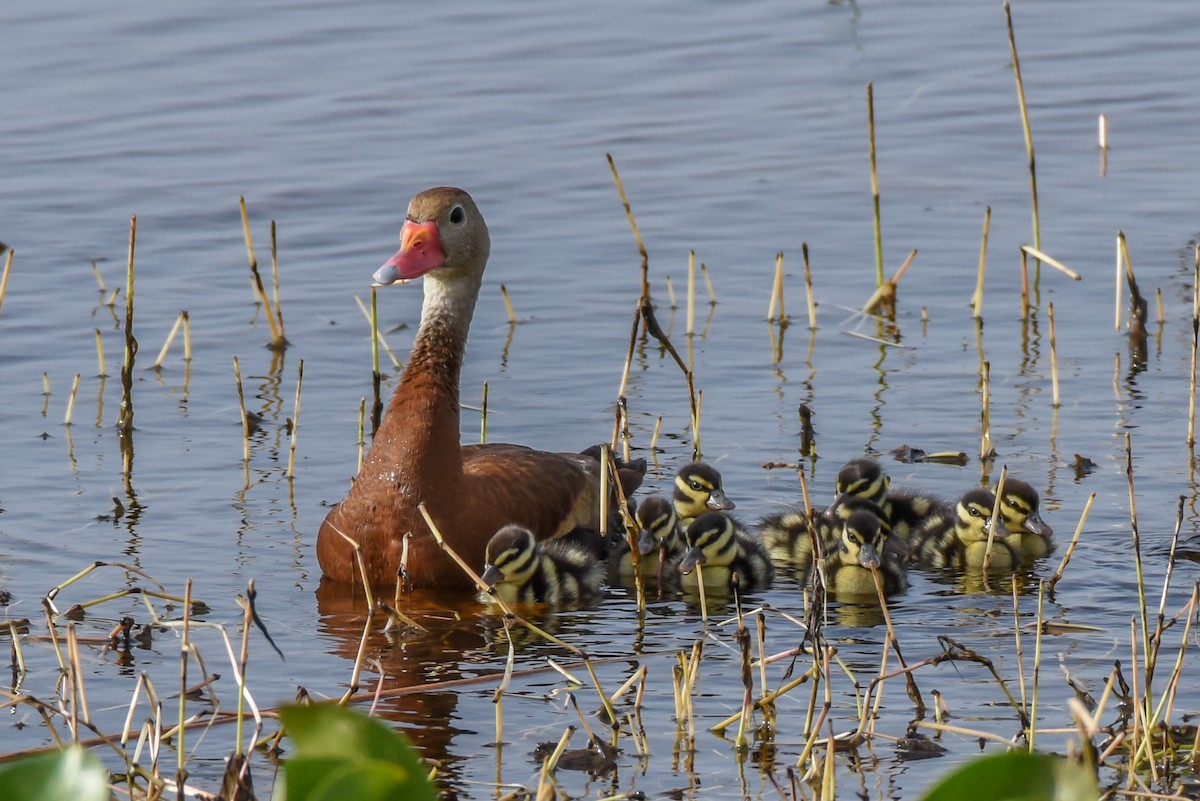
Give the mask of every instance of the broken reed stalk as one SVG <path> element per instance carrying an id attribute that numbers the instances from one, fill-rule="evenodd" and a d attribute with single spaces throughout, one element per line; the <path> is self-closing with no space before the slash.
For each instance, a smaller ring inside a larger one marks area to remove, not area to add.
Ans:
<path id="1" fill-rule="evenodd" d="M 106 368 L 106 362 L 104 352 L 102 333 L 100 329 L 94 329 L 96 342 L 98 363 L 98 377 L 104 378 L 108 376 Z"/>
<path id="2" fill-rule="evenodd" d="M 1007 473 L 1007 466 L 1003 465 L 994 490 L 994 503 L 990 518 L 987 523 L 987 537 L 982 565 L 982 575 L 985 586 L 987 585 L 991 559 L 996 535 L 996 527 L 1002 519 L 1001 510 Z"/>
<path id="3" fill-rule="evenodd" d="M 1189 387 L 1188 430 L 1187 443 L 1190 450 L 1195 444 L 1196 391 L 1197 377 L 1197 353 L 1200 346 L 1200 243 L 1194 248 L 1193 301 L 1191 363 L 1190 368 Z"/>
<path id="4" fill-rule="evenodd" d="M 287 342 L 281 305 L 279 269 L 277 252 L 276 223 L 273 219 L 270 224 L 270 238 L 272 266 L 273 300 L 274 298 L 275 315 L 278 325 L 279 335 L 282 343 L 286 344 Z"/>
<path id="5" fill-rule="evenodd" d="M 715 292 L 710 273 L 705 263 L 701 262 L 699 266 L 702 275 L 704 279 L 709 300 L 710 306 L 715 306 L 717 302 Z"/>
<path id="6" fill-rule="evenodd" d="M 677 308 L 677 300 L 671 276 L 667 275 L 665 280 L 668 296 L 669 306 L 672 310 Z"/>
<path id="7" fill-rule="evenodd" d="M 183 617 L 180 635 L 180 685 L 175 748 L 177 755 L 176 780 L 179 787 L 184 787 L 186 775 L 186 707 L 188 696 L 188 669 L 189 657 L 192 649 L 190 620 L 191 608 L 192 579 L 188 577 L 185 582 L 184 594 Z M 241 754 L 241 739 L 240 730 L 234 748 L 235 754 Z M 239 692 L 239 709 L 241 701 Z"/>
<path id="8" fill-rule="evenodd" d="M 76 373 L 74 377 L 71 390 L 69 395 L 68 402 L 64 419 L 64 425 L 69 426 L 72 424 L 72 420 L 76 397 L 80 381 L 80 374 Z"/>
<path id="9" fill-rule="evenodd" d="M 687 318 L 686 332 L 689 337 L 695 333 L 695 272 L 696 268 L 695 255 L 695 250 L 689 251 L 687 279 Z"/>
<path id="10" fill-rule="evenodd" d="M 3 301 L 5 296 L 13 262 L 15 255 L 15 251 L 9 247 L 3 271 L 0 275 L 0 307 L 2 307 Z M 0 250 L 4 250 L 1 246 Z"/>
<path id="11" fill-rule="evenodd" d="M 985 462 L 993 456 L 995 452 L 990 434 L 990 362 L 984 361 L 981 365 L 981 435 L 980 458 Z"/>
<path id="12" fill-rule="evenodd" d="M 808 245 L 805 241 L 802 245 L 802 254 L 804 269 L 804 277 L 806 289 L 806 298 L 810 331 L 817 329 L 816 312 L 816 305 L 813 293 L 813 287 L 810 262 L 809 257 Z"/>
<path id="13" fill-rule="evenodd" d="M 1126 472 L 1130 510 L 1131 534 L 1138 592 L 1140 618 L 1144 641 L 1143 646 L 1143 653 L 1149 653 L 1149 641 L 1148 618 L 1143 567 L 1141 555 L 1140 536 L 1136 506 L 1136 501 L 1132 460 L 1132 454 L 1131 433 L 1125 432 Z"/>
<path id="14" fill-rule="evenodd" d="M 298 365 L 298 373 L 295 397 L 294 412 L 291 424 L 288 464 L 285 474 L 287 478 L 293 478 L 298 431 L 301 393 L 304 369 L 304 360 L 300 359 Z"/>
<path id="15" fill-rule="evenodd" d="M 511 300 L 506 287 L 503 283 L 500 286 L 500 290 L 509 320 L 510 325 L 515 325 L 517 320 Z"/>
<path id="16" fill-rule="evenodd" d="M 1040 250 L 1040 226 L 1038 209 L 1035 154 L 1017 48 L 1015 41 L 1010 4 L 1005 0 L 1003 8 L 1006 16 L 1007 30 L 1016 85 L 1023 132 L 1027 151 L 1030 177 L 1034 248 Z M 1040 266 L 1035 265 L 1035 283 L 1039 275 Z"/>
<path id="17" fill-rule="evenodd" d="M 489 388 L 488 382 L 484 381 L 482 389 L 481 408 L 481 419 L 480 442 L 482 445 L 487 443 L 488 398 Z"/>
<path id="18" fill-rule="evenodd" d="M 1035 752 L 1036 726 L 1039 691 L 1039 683 L 1042 652 L 1043 623 L 1044 619 L 1045 585 L 1044 580 L 1039 580 L 1037 613 L 1035 631 L 1035 640 L 1031 700 L 1028 712 L 1028 749 L 1031 754 Z"/>
<path id="19" fill-rule="evenodd" d="M 1044 262 L 1076 281 L 1081 281 L 1081 275 L 1076 272 L 1059 261 L 1046 254 L 1039 249 L 1028 245 L 1022 245 L 1022 249 L 1039 262 Z"/>
<path id="20" fill-rule="evenodd" d="M 1056 348 L 1056 335 L 1054 311 L 1054 305 L 1051 301 L 1047 307 L 1048 322 L 1052 388 L 1052 407 L 1056 409 L 1060 407 L 1060 397 L 1058 373 L 1058 364 Z"/>
<path id="21" fill-rule="evenodd" d="M 638 227 L 612 155 L 605 154 L 624 209 L 631 226 L 641 261 L 642 284 L 641 295 L 645 298 L 650 298 L 650 290 L 648 278 L 648 253 Z"/>
<path id="22" fill-rule="evenodd" d="M 898 638 L 893 627 L 881 578 L 878 569 L 872 567 L 871 571 L 887 632 L 887 641 L 891 646 L 904 673 L 908 697 L 916 707 L 915 717 L 923 717 L 926 707 L 912 672 L 906 662 L 900 647 Z M 885 662 L 886 666 L 886 643 L 885 645 Z"/>
<path id="23" fill-rule="evenodd" d="M 246 204 L 244 196 L 239 196 L 239 206 L 244 236 L 252 279 L 252 288 L 257 300 L 263 307 L 270 331 L 270 347 L 278 350 L 286 345 L 286 341 L 282 337 L 271 302 L 266 292 L 258 267 L 253 245 Z"/>
<path id="24" fill-rule="evenodd" d="M 117 424 L 118 434 L 124 439 L 132 435 L 134 420 L 134 412 L 132 400 L 132 373 L 136 351 L 136 343 L 133 333 L 133 320 L 135 291 L 134 280 L 134 261 L 136 241 L 136 215 L 131 215 L 128 251 L 126 295 L 126 309 L 124 333 L 124 356 L 121 376 L 123 392 Z"/>
<path id="25" fill-rule="evenodd" d="M 155 369 L 160 369 L 166 357 L 170 347 L 174 339 L 184 322 L 187 316 L 186 310 L 180 312 L 160 351 L 156 360 L 152 366 Z"/>
<path id="26" fill-rule="evenodd" d="M 877 290 L 884 286 L 884 273 L 882 245 L 879 183 L 878 184 L 873 99 L 873 84 L 869 82 L 866 86 L 867 98 L 870 175 L 873 208 L 873 225 L 876 267 Z"/>
<path id="27" fill-rule="evenodd" d="M 778 304 L 780 321 L 786 319 L 786 314 L 784 310 L 783 279 L 783 252 L 781 251 L 776 254 L 774 277 L 767 317 L 768 321 L 772 322 L 776 320 L 775 312 Z"/>
<path id="28" fill-rule="evenodd" d="M 1124 232 L 1118 229 L 1116 241 L 1115 280 L 1115 307 L 1114 330 L 1119 332 L 1121 326 L 1123 287 L 1124 272 L 1122 258 L 1124 247 Z"/>
<path id="29" fill-rule="evenodd" d="M 248 463 L 250 459 L 250 421 L 246 409 L 242 377 L 238 357 L 234 356 L 233 361 L 238 400 L 243 433 L 243 459 L 244 463 Z"/>
<path id="30" fill-rule="evenodd" d="M 1047 585 L 1047 591 L 1052 594 L 1056 585 L 1063 575 L 1082 533 L 1090 509 L 1096 497 L 1096 493 L 1092 492 L 1088 497 L 1072 538 L 1064 554 L 1062 561 Z"/>
<path id="31" fill-rule="evenodd" d="M 989 205 L 985 211 L 982 236 L 976 288 L 972 300 L 973 317 L 980 318 L 982 309 L 987 249 L 990 226 L 991 209 Z"/>
<path id="32" fill-rule="evenodd" d="M 1029 316 L 1030 302 L 1030 291 L 1028 274 L 1027 253 L 1022 247 L 1020 254 L 1021 300 L 1021 320 L 1027 320 Z"/>
<path id="33" fill-rule="evenodd" d="M 864 305 L 861 311 L 865 314 L 872 312 L 876 307 L 882 305 L 894 308 L 897 285 L 910 266 L 918 252 L 915 248 L 910 253 L 895 274 L 881 285 L 877 289 Z"/>
<path id="34" fill-rule="evenodd" d="M 379 347 L 382 346 L 392 362 L 394 367 L 400 367 L 401 363 L 392 350 L 378 329 L 377 301 L 376 288 L 372 287 L 371 305 L 369 309 L 355 293 L 355 301 L 372 331 L 372 356 L 373 372 L 379 374 Z"/>

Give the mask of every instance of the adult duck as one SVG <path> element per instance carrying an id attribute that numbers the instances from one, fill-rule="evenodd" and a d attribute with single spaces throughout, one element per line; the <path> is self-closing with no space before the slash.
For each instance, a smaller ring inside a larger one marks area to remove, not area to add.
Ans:
<path id="1" fill-rule="evenodd" d="M 600 508 L 600 463 L 589 453 L 549 453 L 514 444 L 460 444 L 459 383 L 467 337 L 490 249 L 489 229 L 471 196 L 460 188 L 438 187 L 422 191 L 411 200 L 400 235 L 401 249 L 373 275 L 376 285 L 402 283 L 424 276 L 424 298 L 421 320 L 408 361 L 358 477 L 346 498 L 328 513 L 317 536 L 317 558 L 326 578 L 341 582 L 360 581 L 352 540 L 360 547 L 368 582 L 378 586 L 394 585 L 399 574 L 405 533 L 412 533 L 404 568 L 406 581 L 413 586 L 470 589 L 473 582 L 439 548 L 417 507 L 422 502 L 448 544 L 470 565 L 483 564 L 488 540 L 505 525 L 515 523 L 529 529 L 539 541 L 577 530 L 598 528 Z M 621 482 L 628 495 L 641 483 L 636 465 L 622 471 Z"/>

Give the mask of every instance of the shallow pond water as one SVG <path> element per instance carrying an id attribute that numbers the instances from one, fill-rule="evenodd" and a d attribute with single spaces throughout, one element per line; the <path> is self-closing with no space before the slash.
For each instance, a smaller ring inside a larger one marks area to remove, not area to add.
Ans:
<path id="1" fill-rule="evenodd" d="M 413 7 L 368 3 L 172 8 L 131 3 L 3 10 L 0 239 L 16 251 L 0 315 L 0 587 L 12 594 L 6 612 L 43 634 L 41 596 L 97 559 L 135 566 L 177 595 L 188 579 L 210 609 L 203 621 L 238 627 L 237 595 L 254 579 L 260 612 L 284 662 L 255 634 L 248 682 L 260 706 L 343 691 L 364 625 L 360 598 L 322 586 L 312 546 L 327 504 L 340 500 L 356 468 L 359 401 L 371 395 L 370 332 L 355 302 L 393 246 L 408 196 L 429 184 L 468 188 L 488 217 L 494 248 L 463 369 L 463 402 L 474 406 L 488 384 L 488 438 L 569 451 L 608 439 L 640 281 L 639 258 L 604 155 L 614 156 L 646 242 L 658 314 L 703 392 L 700 446 L 748 521 L 801 499 L 796 470 L 763 465 L 804 463 L 814 499 L 828 499 L 842 462 L 904 445 L 969 453 L 966 467 L 886 461 L 894 482 L 953 497 L 1004 467 L 1037 487 L 1060 548 L 1022 578 L 1018 614 L 1028 623 L 1091 494 L 1097 495 L 1076 553 L 1043 616 L 1100 628 L 1047 636 L 1040 675 L 1042 725 L 1070 726 L 1064 670 L 1097 692 L 1116 659 L 1130 660 L 1130 619 L 1138 614 L 1124 440 L 1131 437 L 1140 535 L 1155 609 L 1181 496 L 1185 510 L 1167 614 L 1183 605 L 1197 576 L 1197 493 L 1187 427 L 1198 158 L 1194 126 L 1200 6 L 1166 3 L 1016 3 L 1013 12 L 1037 155 L 1041 248 L 1083 275 L 1078 283 L 1043 265 L 1027 321 L 1020 316 L 1019 246 L 1032 240 L 1028 172 L 1002 7 L 998 4 L 640 4 Z M 519 637 L 513 692 L 504 702 L 504 746 L 496 749 L 492 694 L 506 654 L 501 623 L 487 609 L 418 596 L 403 602 L 431 634 L 369 640 L 367 684 L 387 690 L 442 681 L 442 687 L 381 698 L 377 708 L 411 734 L 459 797 L 493 797 L 496 783 L 529 783 L 538 771 L 532 750 L 579 720 L 545 658 L 573 662 L 564 649 Z M 675 600 L 651 604 L 642 618 L 626 593 L 613 590 L 600 604 L 546 620 L 558 636 L 589 651 L 609 692 L 645 664 L 647 757 L 626 746 L 612 776 L 559 772 L 567 793 L 590 798 L 621 791 L 729 798 L 771 792 L 801 751 L 807 689 L 784 699 L 775 741 L 739 765 L 733 745 L 706 730 L 741 704 L 740 667 L 730 626 L 712 626 L 698 686 L 695 751 L 676 743 L 671 668 L 705 631 L 697 607 Z M 1011 592 L 917 571 L 889 611 L 909 663 L 937 655 L 946 635 L 991 658 L 1008 682 L 1018 681 Z M 627 394 L 634 453 L 653 459 L 645 492 L 662 491 L 693 452 L 684 379 L 655 343 L 638 344 Z M 887 683 L 872 746 L 839 760 L 839 785 L 875 798 L 908 798 L 979 749 L 973 737 L 946 735 L 944 758 L 904 762 L 886 738 L 902 736 L 915 710 L 897 679 Z M 137 677 L 148 674 L 166 699 L 178 683 L 179 641 L 158 631 L 147 648 L 83 650 L 93 717 L 102 732 L 120 731 Z M 958 723 L 1009 738 L 1020 727 L 982 667 L 958 664 L 918 672 L 922 692 L 939 689 Z M 916 250 L 889 327 L 855 315 L 875 285 L 865 91 L 873 86 L 886 274 Z M 267 351 L 268 328 L 250 293 L 237 196 L 245 195 L 260 263 L 267 266 L 269 222 L 276 221 L 288 352 Z M 124 292 L 129 216 L 137 214 L 133 469 L 127 484 L 117 435 Z M 877 610 L 834 606 L 824 631 L 862 682 L 878 671 L 885 634 Z M 1115 237 L 1124 230 L 1140 286 L 1153 300 L 1144 354 L 1114 324 Z M 766 593 L 768 653 L 799 644 L 800 585 L 785 575 Z M 378 306 L 391 348 L 403 359 L 420 310 L 418 287 L 381 290 Z M 193 783 L 213 790 L 234 735 L 220 726 L 193 742 Z M 102 568 L 59 594 L 61 607 L 149 582 L 119 568 Z M 50 734 L 24 705 L 0 727 L 0 752 L 44 746 Z M 133 596 L 92 608 L 76 630 L 103 637 L 125 614 L 147 624 L 146 604 Z M 25 692 L 53 698 L 58 664 L 49 645 L 30 638 Z M 700 284 L 695 336 L 687 337 L 684 301 L 689 250 L 708 268 L 717 304 Z M 196 633 L 226 711 L 237 697 L 219 636 Z M 262 416 L 245 466 L 232 359 L 240 361 L 249 409 Z M 970 317 L 985 209 L 991 216 L 983 322 Z M 181 309 L 190 312 L 192 362 L 177 339 L 161 370 L 148 369 Z M 981 363 L 988 362 L 994 463 L 980 465 Z M 784 254 L 787 330 L 766 320 L 776 254 Z M 853 726 L 855 697 L 849 680 L 834 688 L 833 729 Z M 300 359 L 305 363 L 294 478 L 285 476 Z M 819 327 L 807 327 L 800 245 L 809 247 Z M 800 403 L 814 410 L 817 457 L 800 459 Z M 1176 710 L 1196 712 L 1196 660 L 1189 659 Z M 1051 403 L 1051 303 L 1061 406 Z M 1099 114 L 1110 128 L 1105 172 L 1096 140 Z M 108 378 L 97 377 L 96 331 L 104 341 Z M 521 322 L 510 326 L 499 289 L 505 285 Z M 74 375 L 81 375 L 70 426 L 63 425 Z M 478 437 L 478 416 L 465 414 L 464 438 Z M 256 773 L 260 792 L 272 779 L 265 759 Z M 1043 746 L 1064 749 L 1067 735 L 1049 734 Z M 787 663 L 774 664 L 767 683 L 780 683 Z M 1075 453 L 1097 468 L 1077 476 Z"/>

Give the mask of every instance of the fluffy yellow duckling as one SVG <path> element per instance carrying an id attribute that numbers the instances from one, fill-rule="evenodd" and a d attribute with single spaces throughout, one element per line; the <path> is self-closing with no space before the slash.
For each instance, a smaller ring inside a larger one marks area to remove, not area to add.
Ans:
<path id="1" fill-rule="evenodd" d="M 950 510 L 950 505 L 940 498 L 919 492 L 892 488 L 890 478 L 876 460 L 862 458 L 850 461 L 840 469 L 834 486 L 839 496 L 834 503 L 846 496 L 854 496 L 875 502 L 886 513 L 892 536 L 888 538 L 888 546 L 903 557 L 910 548 L 912 531 L 928 518 Z"/>
<path id="2" fill-rule="evenodd" d="M 537 542 L 529 530 L 519 525 L 511 524 L 501 527 L 486 545 L 486 562 L 482 580 L 501 599 L 507 603 L 543 602 L 552 606 L 569 605 L 599 595 L 603 569 L 593 553 L 585 547 L 560 539 Z"/>
<path id="3" fill-rule="evenodd" d="M 701 573 L 706 592 L 726 593 L 735 588 L 742 593 L 769 588 L 774 576 L 774 567 L 761 543 L 755 538 L 739 528 L 731 517 L 719 512 L 707 512 L 697 517 L 684 532 L 688 548 L 677 568 L 682 575 L 681 584 L 686 592 L 698 592 Z"/>
<path id="4" fill-rule="evenodd" d="M 1038 492 L 1029 483 L 1006 476 L 1001 501 L 1001 509 L 1006 527 L 1010 533 L 1009 541 L 1013 548 L 1025 559 L 1032 559 L 1046 556 L 1053 550 L 1052 529 L 1041 517 L 1039 511 L 1040 498 Z"/>
<path id="5" fill-rule="evenodd" d="M 828 588 L 834 596 L 843 599 L 857 597 L 878 598 L 872 568 L 878 572 L 885 596 L 901 592 L 907 586 L 906 573 L 902 561 L 886 552 L 885 543 L 889 535 L 884 523 L 878 514 L 865 508 L 853 512 L 845 519 L 836 547 L 826 561 L 825 569 Z"/>
<path id="6" fill-rule="evenodd" d="M 652 496 L 643 500 L 636 510 L 635 517 L 639 527 L 637 540 L 638 560 L 638 571 L 643 579 L 654 578 L 661 582 L 664 578 L 664 565 L 678 562 L 687 548 L 671 501 L 662 496 Z M 618 537 L 608 557 L 610 575 L 615 583 L 632 583 L 635 575 L 633 555 L 627 540 Z"/>
<path id="7" fill-rule="evenodd" d="M 914 532 L 918 559 L 924 565 L 935 568 L 950 567 L 967 567 L 977 569 L 982 567 L 987 546 L 988 525 L 996 499 L 990 490 L 977 487 L 964 494 L 950 513 L 935 515 Z M 1001 517 L 996 522 L 996 529 L 991 551 L 990 568 L 998 570 L 1007 570 L 1019 563 L 1020 558 L 1009 542 L 1009 533 Z"/>
<path id="8" fill-rule="evenodd" d="M 708 511 L 728 511 L 735 508 L 735 504 L 725 494 L 720 473 L 709 464 L 702 462 L 693 462 L 681 468 L 675 479 L 673 502 L 680 526 L 685 530 L 696 517 Z"/>

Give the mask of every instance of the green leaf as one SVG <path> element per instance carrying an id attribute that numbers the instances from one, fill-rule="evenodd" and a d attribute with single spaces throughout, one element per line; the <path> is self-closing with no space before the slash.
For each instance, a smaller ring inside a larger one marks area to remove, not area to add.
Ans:
<path id="1" fill-rule="evenodd" d="M 1084 767 L 1057 756 L 1013 751 L 977 758 L 946 776 L 926 792 L 921 801 L 960 801 L 966 797 L 974 801 L 1097 801 L 1099 790 L 1095 776 Z"/>
<path id="2" fill-rule="evenodd" d="M 289 706 L 280 710 L 280 716 L 294 749 L 294 756 L 285 761 L 283 778 L 284 791 L 275 793 L 274 798 L 285 798 L 289 801 L 318 801 L 322 799 L 354 798 L 366 801 L 377 798 L 436 799 L 435 789 L 426 776 L 427 768 L 403 735 L 380 721 L 338 705 Z"/>
<path id="3" fill-rule="evenodd" d="M 108 773 L 97 757 L 77 746 L 71 746 L 61 751 L 22 759 L 0 772 L 0 798 L 28 801 L 109 801 Z"/>

